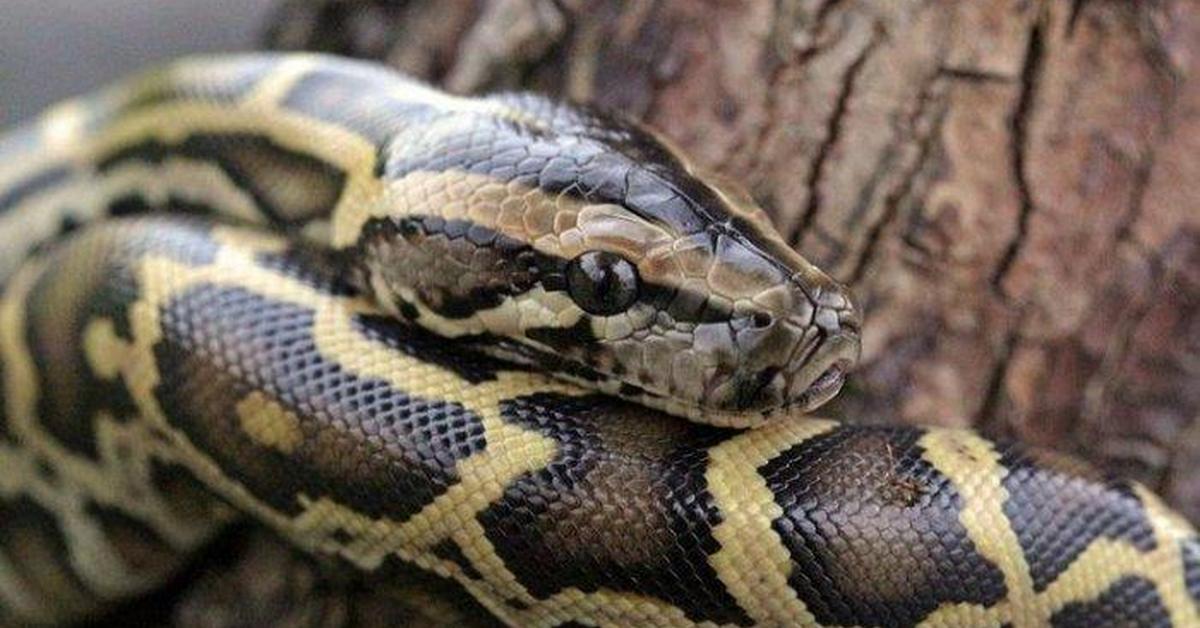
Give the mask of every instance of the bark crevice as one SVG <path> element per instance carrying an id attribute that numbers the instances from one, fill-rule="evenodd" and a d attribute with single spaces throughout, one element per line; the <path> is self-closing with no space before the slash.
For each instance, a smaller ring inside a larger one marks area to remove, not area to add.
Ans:
<path id="1" fill-rule="evenodd" d="M 877 29 L 872 37 L 848 67 L 843 75 L 832 112 L 825 124 L 825 134 L 812 159 L 806 186 L 808 193 L 808 199 L 795 231 L 788 240 L 797 246 L 812 224 L 821 208 L 822 196 L 821 185 L 827 162 L 841 139 L 844 123 L 857 83 L 868 60 L 883 40 L 883 31 Z"/>
<path id="2" fill-rule="evenodd" d="M 1031 216 L 1037 208 L 1028 177 L 1028 159 L 1030 119 L 1034 112 L 1037 95 L 1038 82 L 1041 76 L 1044 51 L 1043 33 L 1044 27 L 1040 20 L 1035 23 L 1031 32 L 1024 65 L 1019 78 L 1020 89 L 1009 124 L 1011 131 L 1010 166 L 1019 201 L 1014 234 L 1004 249 L 990 282 L 998 294 L 1006 300 L 1011 298 L 1004 286 L 1004 280 L 1016 261 L 1027 238 Z"/>

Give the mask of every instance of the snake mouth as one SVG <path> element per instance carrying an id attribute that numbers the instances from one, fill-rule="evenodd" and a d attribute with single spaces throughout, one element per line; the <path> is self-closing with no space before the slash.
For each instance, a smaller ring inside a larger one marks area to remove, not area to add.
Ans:
<path id="1" fill-rule="evenodd" d="M 840 360 L 820 374 L 815 381 L 806 388 L 792 404 L 803 412 L 809 412 L 819 407 L 829 401 L 839 393 L 846 380 L 848 372 L 852 365 L 851 360 Z"/>
<path id="2" fill-rule="evenodd" d="M 788 408 L 801 413 L 810 413 L 829 401 L 839 393 L 846 381 L 848 375 L 858 360 L 861 345 L 858 334 L 851 332 L 843 332 L 825 338 L 809 360 L 796 374 L 793 380 Z"/>

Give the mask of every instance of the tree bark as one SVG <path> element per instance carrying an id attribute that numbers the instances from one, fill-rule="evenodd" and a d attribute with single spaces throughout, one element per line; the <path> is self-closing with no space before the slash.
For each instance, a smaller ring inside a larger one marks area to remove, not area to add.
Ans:
<path id="1" fill-rule="evenodd" d="M 802 254 L 851 284 L 867 312 L 864 364 L 830 414 L 847 420 L 973 426 L 992 436 L 1013 437 L 1066 450 L 1152 486 L 1196 522 L 1200 516 L 1200 444 L 1200 102 L 1200 88 L 1193 76 L 1200 51 L 1200 6 L 1193 2 L 953 0 L 603 1 L 500 0 L 448 2 L 296 2 L 282 8 L 268 36 L 273 47 L 324 50 L 381 60 L 461 93 L 522 87 L 624 110 L 661 130 L 702 164 L 744 182 Z"/>

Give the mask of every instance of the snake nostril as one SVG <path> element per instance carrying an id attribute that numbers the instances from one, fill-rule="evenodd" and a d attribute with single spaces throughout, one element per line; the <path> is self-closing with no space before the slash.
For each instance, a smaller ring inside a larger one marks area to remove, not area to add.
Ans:
<path id="1" fill-rule="evenodd" d="M 859 334 L 861 331 L 861 320 L 856 314 L 852 313 L 844 314 L 839 317 L 839 323 L 842 329 L 853 334 Z"/>
<path id="2" fill-rule="evenodd" d="M 826 333 L 834 333 L 840 331 L 842 327 L 837 311 L 827 307 L 819 307 L 816 312 L 813 319 L 816 326 L 822 331 Z"/>
<path id="3" fill-rule="evenodd" d="M 756 312 L 752 315 L 751 320 L 752 326 L 757 329 L 765 328 L 771 325 L 774 319 L 769 313 L 763 312 Z"/>
<path id="4" fill-rule="evenodd" d="M 838 318 L 840 326 L 847 331 L 854 334 L 861 334 L 863 323 L 862 311 L 852 305 L 838 312 Z"/>

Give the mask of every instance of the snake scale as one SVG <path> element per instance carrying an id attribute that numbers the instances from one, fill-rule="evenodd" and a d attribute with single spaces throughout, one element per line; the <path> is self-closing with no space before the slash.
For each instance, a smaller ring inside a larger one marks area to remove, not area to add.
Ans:
<path id="1" fill-rule="evenodd" d="M 859 353 L 860 317 L 845 290 L 791 250 L 744 191 L 697 168 L 653 133 L 619 117 L 526 94 L 463 98 L 446 95 L 374 65 L 322 56 L 284 54 L 188 59 L 57 107 L 0 139 L 0 408 L 0 605 L 6 625 L 42 625 L 75 622 L 161 586 L 233 521 L 259 521 L 298 548 L 376 574 L 424 571 L 445 579 L 506 624 L 521 626 L 995 626 L 1200 626 L 1200 543 L 1193 529 L 1142 486 L 1108 478 L 1065 456 L 1016 444 L 996 444 L 968 431 L 850 424 L 800 416 L 835 395 Z"/>

